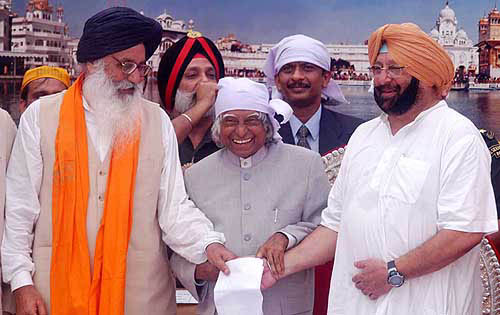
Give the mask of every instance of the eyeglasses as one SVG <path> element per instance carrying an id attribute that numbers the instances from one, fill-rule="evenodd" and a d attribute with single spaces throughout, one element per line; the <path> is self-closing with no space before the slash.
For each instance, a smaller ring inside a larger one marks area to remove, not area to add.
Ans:
<path id="1" fill-rule="evenodd" d="M 374 66 L 368 68 L 373 76 L 377 76 L 381 75 L 384 70 L 386 71 L 388 75 L 394 78 L 400 76 L 403 72 L 403 70 L 407 67 L 403 66 L 394 66 L 392 65 L 385 68 L 386 67 Z"/>
<path id="2" fill-rule="evenodd" d="M 127 75 L 131 75 L 136 69 L 138 70 L 141 76 L 147 76 L 150 72 L 152 69 L 149 65 L 145 64 L 137 64 L 133 62 L 129 61 L 122 62 L 115 57 L 111 56 L 114 59 L 120 64 L 122 72 Z"/>

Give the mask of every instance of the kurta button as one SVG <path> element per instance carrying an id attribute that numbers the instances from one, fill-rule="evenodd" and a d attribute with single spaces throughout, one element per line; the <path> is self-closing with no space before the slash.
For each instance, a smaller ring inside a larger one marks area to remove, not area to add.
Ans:
<path id="1" fill-rule="evenodd" d="M 251 177 L 249 173 L 245 173 L 243 176 L 243 179 L 246 181 L 248 181 L 250 178 Z"/>
<path id="2" fill-rule="evenodd" d="M 250 210 L 251 209 L 251 205 L 248 203 L 247 202 L 244 206 L 244 210 Z"/>
<path id="3" fill-rule="evenodd" d="M 98 174 L 101 176 L 105 175 L 104 174 L 104 173 L 101 169 Z"/>
<path id="4" fill-rule="evenodd" d="M 246 241 L 250 241 L 251 239 L 251 235 L 249 234 L 245 234 L 244 237 L 245 242 Z"/>
<path id="5" fill-rule="evenodd" d="M 104 197 L 101 195 L 98 196 L 99 201 L 103 202 L 104 201 Z"/>

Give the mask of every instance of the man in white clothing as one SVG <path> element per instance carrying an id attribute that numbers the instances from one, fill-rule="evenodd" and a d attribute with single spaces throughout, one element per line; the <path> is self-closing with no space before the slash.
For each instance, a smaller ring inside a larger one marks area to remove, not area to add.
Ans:
<path id="1" fill-rule="evenodd" d="M 18 314 L 167 314 L 176 314 L 174 281 L 165 255 L 162 242 L 193 263 L 203 263 L 208 257 L 213 264 L 224 270 L 223 258 L 232 256 L 223 248 L 224 236 L 213 231 L 212 223 L 187 199 L 178 155 L 176 138 L 171 122 L 158 105 L 141 98 L 142 84 L 151 69 L 146 63 L 161 41 L 162 29 L 158 22 L 128 8 L 114 7 L 97 13 L 86 22 L 76 57 L 83 67 L 83 73 L 67 91 L 41 98 L 30 105 L 22 117 L 7 174 L 6 223 L 1 253 L 4 281 L 10 283 L 16 300 Z"/>
<path id="2" fill-rule="evenodd" d="M 490 157 L 478 131 L 468 119 L 448 107 L 445 98 L 450 88 L 454 73 L 453 64 L 445 51 L 414 24 L 384 25 L 370 36 L 369 54 L 375 89 L 375 100 L 384 113 L 359 127 L 352 136 L 337 179 L 330 194 L 328 208 L 323 211 L 321 225 L 298 246 L 285 255 L 285 271 L 280 277 L 325 261 L 335 254 L 335 264 L 332 278 L 328 314 L 445 314 L 450 315 L 479 313 L 481 297 L 478 250 L 477 245 L 485 233 L 496 231 L 497 225 L 494 199 L 490 178 Z M 266 271 L 263 286 L 270 286 L 276 280 Z"/>

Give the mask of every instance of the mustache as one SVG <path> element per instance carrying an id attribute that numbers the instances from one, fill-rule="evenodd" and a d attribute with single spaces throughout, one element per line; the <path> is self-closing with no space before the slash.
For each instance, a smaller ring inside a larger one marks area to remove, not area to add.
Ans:
<path id="1" fill-rule="evenodd" d="M 287 84 L 287 87 L 290 88 L 309 88 L 312 86 L 308 83 L 306 82 L 302 82 L 301 81 L 297 82 L 294 82 Z"/>
<path id="2" fill-rule="evenodd" d="M 123 81 L 113 82 L 113 83 L 116 89 L 128 89 L 130 88 L 139 89 L 139 87 L 138 85 L 131 82 L 127 80 L 121 80 Z"/>

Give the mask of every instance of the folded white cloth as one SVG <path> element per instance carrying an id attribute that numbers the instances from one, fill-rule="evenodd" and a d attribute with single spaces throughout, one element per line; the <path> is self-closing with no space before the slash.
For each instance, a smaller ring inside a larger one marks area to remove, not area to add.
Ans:
<path id="1" fill-rule="evenodd" d="M 221 272 L 220 273 L 214 289 L 214 300 L 217 311 L 219 315 L 263 315 L 262 309 L 263 297 L 260 288 L 261 280 L 264 267 L 262 259 L 253 257 L 244 257 L 225 262 L 230 270 L 230 274 L 227 276 Z"/>

